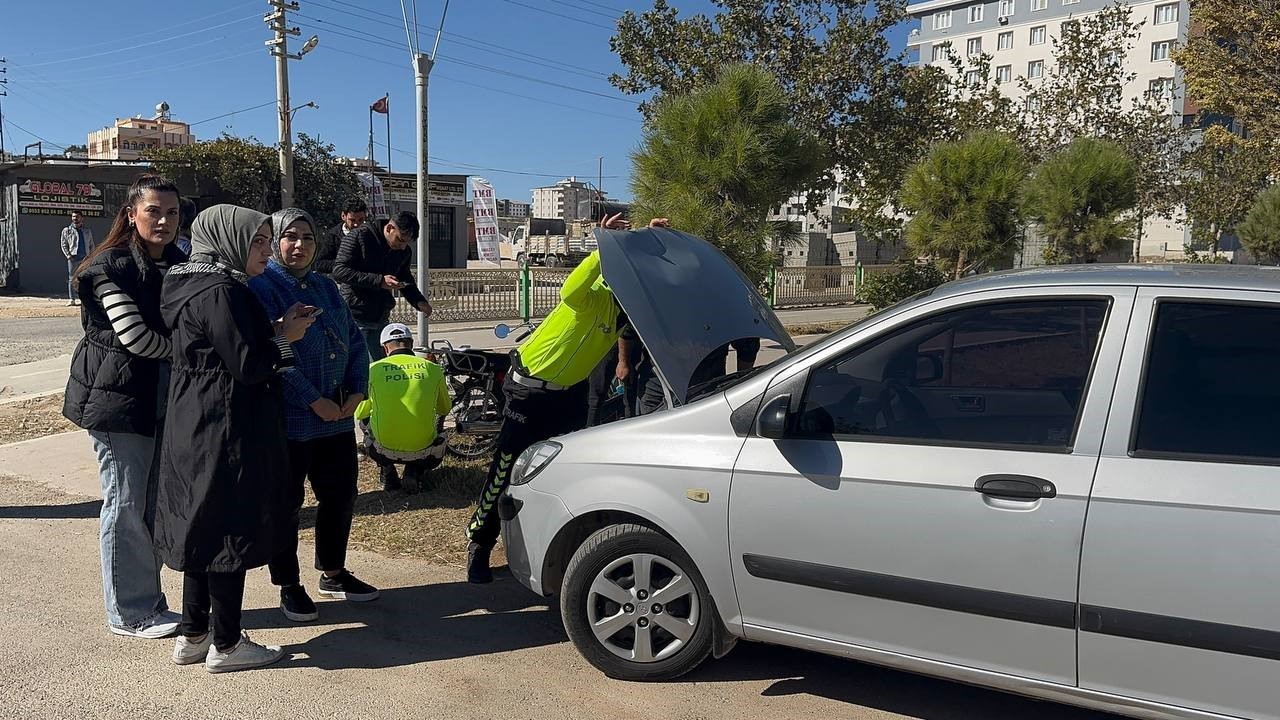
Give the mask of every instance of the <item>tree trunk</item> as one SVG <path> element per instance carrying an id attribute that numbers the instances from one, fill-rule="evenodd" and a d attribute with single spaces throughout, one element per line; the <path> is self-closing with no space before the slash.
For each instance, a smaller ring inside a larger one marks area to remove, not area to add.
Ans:
<path id="1" fill-rule="evenodd" d="M 954 275 L 957 280 L 962 278 L 967 257 L 967 251 L 962 248 L 959 252 Z"/>

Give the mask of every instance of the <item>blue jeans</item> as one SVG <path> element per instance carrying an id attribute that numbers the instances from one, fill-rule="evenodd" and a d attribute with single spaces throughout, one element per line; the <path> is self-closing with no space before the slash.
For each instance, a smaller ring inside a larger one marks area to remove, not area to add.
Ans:
<path id="1" fill-rule="evenodd" d="M 383 359 L 386 355 L 380 342 L 381 332 L 387 323 L 383 323 L 374 325 L 369 324 L 357 323 L 365 338 L 371 363 Z"/>
<path id="2" fill-rule="evenodd" d="M 100 549 L 104 600 L 108 623 L 113 626 L 122 627 L 136 624 L 168 608 L 160 583 L 160 563 L 154 548 L 152 535 L 158 487 L 155 474 L 157 438 L 128 433 L 92 431 L 88 433 L 93 440 L 99 463 L 102 492 L 102 505 L 100 517 Z"/>

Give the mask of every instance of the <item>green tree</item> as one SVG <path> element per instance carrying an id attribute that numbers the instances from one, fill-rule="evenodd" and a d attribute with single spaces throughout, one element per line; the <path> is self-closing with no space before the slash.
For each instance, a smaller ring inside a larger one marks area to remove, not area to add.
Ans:
<path id="1" fill-rule="evenodd" d="M 1012 256 L 1020 231 L 1020 193 L 1029 169 L 1024 152 L 1008 135 L 987 131 L 977 133 L 961 141 L 939 144 L 909 172 L 902 191 L 902 206 L 914 215 L 905 228 L 907 242 L 914 254 L 932 257 L 945 264 L 949 273 L 958 278 L 972 270 L 991 269 Z"/>
<path id="2" fill-rule="evenodd" d="M 653 9 L 643 13 L 625 12 L 610 43 L 627 71 L 609 78 L 623 93 L 671 95 L 686 93 L 717 78 L 725 66 L 747 62 L 777 79 L 796 125 L 818 137 L 830 153 L 821 173 L 794 191 L 812 190 L 810 205 L 815 207 L 836 183 L 837 173 L 859 181 L 851 184 L 858 221 L 868 226 L 893 220 L 883 209 L 895 199 L 906 169 L 918 158 L 913 149 L 929 146 L 921 136 L 938 123 L 921 119 L 918 102 L 938 96 L 936 72 L 923 73 L 908 67 L 888 39 L 888 31 L 906 19 L 904 0 L 712 0 L 716 13 L 683 17 L 665 0 L 653 0 Z M 651 118 L 656 105 L 648 99 L 641 108 Z"/>
<path id="3" fill-rule="evenodd" d="M 149 156 L 151 160 L 161 171 L 176 177 L 189 177 L 198 189 L 198 194 L 214 203 L 229 203 L 269 212 L 279 208 L 279 181 L 278 154 L 274 148 L 259 143 L 255 138 L 240 138 L 225 134 L 214 140 L 160 149 Z"/>
<path id="4" fill-rule="evenodd" d="M 1174 53 L 1174 59 L 1183 70 L 1188 94 L 1205 112 L 1232 118 L 1246 131 L 1259 152 L 1268 159 L 1273 174 L 1280 175 L 1280 81 L 1280 0 L 1192 0 L 1193 20 L 1189 37 L 1185 45 Z"/>
<path id="5" fill-rule="evenodd" d="M 349 197 L 363 195 L 362 187 L 350 168 L 336 163 L 335 146 L 300 132 L 294 148 L 295 199 L 296 206 L 308 211 L 322 229 L 339 223 L 342 206 Z"/>
<path id="6" fill-rule="evenodd" d="M 1208 251 L 1210 258 L 1216 258 L 1223 236 L 1233 232 L 1238 224 L 1243 221 L 1258 195 L 1268 184 L 1267 158 L 1259 152 L 1256 145 L 1246 141 L 1223 126 L 1212 126 L 1205 130 L 1197 146 L 1187 155 L 1180 192 L 1192 230 L 1192 243 L 1189 249 Z"/>
<path id="7" fill-rule="evenodd" d="M 858 289 L 857 301 L 871 305 L 873 310 L 878 311 L 926 290 L 939 286 L 948 280 L 948 275 L 940 270 L 934 264 L 908 261 L 899 261 L 891 270 L 868 274 Z"/>
<path id="8" fill-rule="evenodd" d="M 1024 207 L 1027 217 L 1036 222 L 1048 241 L 1044 257 L 1048 263 L 1096 262 L 1102 253 L 1122 247 L 1133 230 L 1134 221 L 1128 211 L 1135 207 L 1137 200 L 1135 163 L 1117 143 L 1093 138 L 1078 138 L 1062 150 L 1052 155 L 1033 170 L 1024 190 Z"/>
<path id="9" fill-rule="evenodd" d="M 1260 193 L 1242 223 L 1236 228 L 1243 247 L 1247 250 L 1260 262 L 1271 264 L 1280 263 L 1280 185 L 1275 185 Z"/>
<path id="10" fill-rule="evenodd" d="M 637 220 L 667 216 L 675 227 L 702 237 L 720 248 L 755 282 L 761 283 L 774 259 L 772 250 L 793 238 L 796 230 L 788 223 L 768 221 L 770 210 L 785 201 L 794 189 L 806 185 L 822 168 L 822 147 L 819 141 L 792 121 L 791 110 L 781 87 L 766 71 L 738 64 L 717 73 L 717 80 L 683 94 L 663 96 L 657 100 L 640 148 L 633 154 L 634 167 L 632 185 Z"/>

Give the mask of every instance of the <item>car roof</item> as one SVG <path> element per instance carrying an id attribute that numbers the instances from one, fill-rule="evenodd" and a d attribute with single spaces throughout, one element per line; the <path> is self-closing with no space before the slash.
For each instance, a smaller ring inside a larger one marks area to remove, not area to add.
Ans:
<path id="1" fill-rule="evenodd" d="M 1280 267 L 1249 266 L 1221 264 L 1088 264 L 1033 267 L 972 276 L 939 286 L 931 295 L 931 299 L 985 290 L 1045 286 L 1149 286 L 1218 289 L 1280 291 Z"/>

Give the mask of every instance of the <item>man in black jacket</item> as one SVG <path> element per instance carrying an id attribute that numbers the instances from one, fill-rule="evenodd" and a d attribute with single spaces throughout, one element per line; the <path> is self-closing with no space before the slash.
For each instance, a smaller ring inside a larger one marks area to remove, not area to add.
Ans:
<path id="1" fill-rule="evenodd" d="M 376 361 L 385 356 L 379 341 L 381 331 L 388 321 L 395 304 L 394 291 L 399 290 L 411 306 L 429 317 L 433 309 L 420 291 L 410 270 L 411 244 L 418 237 L 419 223 L 414 213 L 402 212 L 390 220 L 369 222 L 342 240 L 331 277 L 339 284 L 357 324 L 365 334 L 371 361 Z"/>
<path id="2" fill-rule="evenodd" d="M 332 274 L 337 254 L 344 238 L 358 231 L 366 221 L 368 212 L 367 205 L 363 199 L 356 197 L 347 199 L 340 214 L 341 222 L 335 225 L 328 230 L 325 238 L 317 252 L 311 269 L 327 276 Z"/>

